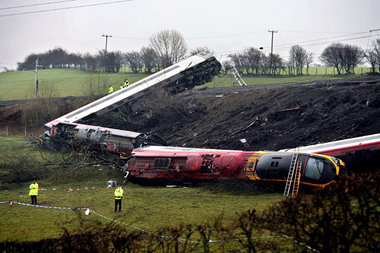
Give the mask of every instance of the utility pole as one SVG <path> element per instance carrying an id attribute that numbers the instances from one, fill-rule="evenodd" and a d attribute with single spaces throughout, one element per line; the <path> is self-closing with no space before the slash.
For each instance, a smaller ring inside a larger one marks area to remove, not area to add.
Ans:
<path id="1" fill-rule="evenodd" d="M 271 33 L 272 33 L 271 36 L 271 48 L 270 63 L 270 70 L 272 71 L 273 51 L 273 41 L 274 33 L 278 33 L 278 31 L 270 30 L 267 31 Z M 274 70 L 273 71 L 274 73 Z"/>
<path id="2" fill-rule="evenodd" d="M 105 54 L 107 54 L 107 45 L 108 37 L 112 37 L 113 36 L 109 35 L 104 34 L 101 36 L 106 38 L 105 47 Z"/>
<path id="3" fill-rule="evenodd" d="M 35 96 L 36 100 L 38 96 L 38 67 L 42 67 L 38 65 L 39 61 L 39 57 L 36 58 L 35 73 Z"/>

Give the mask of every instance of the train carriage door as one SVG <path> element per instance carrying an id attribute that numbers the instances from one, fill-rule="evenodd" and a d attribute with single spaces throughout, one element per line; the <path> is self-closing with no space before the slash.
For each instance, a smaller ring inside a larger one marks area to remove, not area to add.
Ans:
<path id="1" fill-rule="evenodd" d="M 250 157 L 249 158 L 247 162 L 246 169 L 246 176 L 251 180 L 255 180 L 260 178 L 257 176 L 256 169 L 257 162 L 261 154 L 257 154 Z"/>
<path id="2" fill-rule="evenodd" d="M 257 179 L 256 178 L 255 174 L 256 176 L 255 170 L 257 162 L 257 158 L 253 157 L 249 158 L 247 163 L 246 170 L 246 174 L 249 179 L 253 180 Z"/>

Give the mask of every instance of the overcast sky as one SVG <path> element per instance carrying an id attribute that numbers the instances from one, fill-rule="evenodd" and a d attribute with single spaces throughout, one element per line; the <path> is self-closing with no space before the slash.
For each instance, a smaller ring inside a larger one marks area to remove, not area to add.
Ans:
<path id="1" fill-rule="evenodd" d="M 324 48 L 334 42 L 357 45 L 365 49 L 369 48 L 372 40 L 380 39 L 380 0 L 229 0 L 135 0 L 129 1 L 103 0 L 0 0 L 0 66 L 13 69 L 31 53 L 41 53 L 59 46 L 71 53 L 94 53 L 105 48 L 105 39 L 104 34 L 113 36 L 108 41 L 108 50 L 126 52 L 140 49 L 148 44 L 150 36 L 162 30 L 173 29 L 181 33 L 190 49 L 202 46 L 206 46 L 212 50 L 219 59 L 230 53 L 237 53 L 249 47 L 264 47 L 263 51 L 266 55 L 270 52 L 271 34 L 268 30 L 278 31 L 274 36 L 274 52 L 287 59 L 289 50 L 292 45 L 299 44 L 318 58 Z M 45 11 L 52 9 L 62 9 L 53 11 Z"/>

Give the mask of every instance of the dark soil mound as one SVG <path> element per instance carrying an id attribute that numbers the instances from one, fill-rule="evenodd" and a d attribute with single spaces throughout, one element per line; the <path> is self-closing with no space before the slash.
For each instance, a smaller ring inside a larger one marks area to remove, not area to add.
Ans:
<path id="1" fill-rule="evenodd" d="M 110 113 L 106 117 L 98 118 L 86 123 L 141 132 L 158 135 L 170 145 L 177 146 L 228 149 L 257 150 L 276 150 L 337 140 L 371 134 L 378 133 L 380 129 L 380 77 L 362 79 L 327 81 L 310 83 L 263 85 L 187 91 L 183 93 L 173 96 L 162 95 L 153 99 L 141 101 L 140 107 L 132 112 L 126 110 Z"/>

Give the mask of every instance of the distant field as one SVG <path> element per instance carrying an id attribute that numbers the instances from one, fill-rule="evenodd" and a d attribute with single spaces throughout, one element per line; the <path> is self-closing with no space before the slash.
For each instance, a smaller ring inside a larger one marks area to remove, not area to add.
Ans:
<path id="1" fill-rule="evenodd" d="M 85 96 L 86 83 L 88 83 L 91 76 L 98 78 L 99 76 L 103 80 L 107 80 L 107 83 L 112 85 L 114 89 L 118 89 L 121 82 L 127 78 L 132 83 L 137 81 L 147 76 L 146 74 L 126 74 L 122 73 L 106 74 L 91 74 L 79 70 L 67 69 L 47 69 L 38 71 L 39 87 L 41 89 L 46 86 L 53 86 L 57 90 L 58 96 Z M 35 75 L 34 71 L 20 71 L 18 72 L 12 72 L 0 73 L 0 87 L 1 91 L 0 96 L 0 100 L 8 100 L 29 99 L 34 98 L 35 94 L 34 92 L 35 88 Z M 104 92 L 106 95 L 106 90 Z"/>
<path id="2" fill-rule="evenodd" d="M 55 95 L 63 97 L 68 96 L 82 96 L 86 95 L 86 86 L 91 78 L 99 78 L 109 85 L 110 84 L 117 90 L 121 82 L 126 78 L 132 83 L 137 81 L 149 75 L 146 74 L 121 73 L 103 74 L 91 74 L 79 70 L 67 69 L 45 69 L 38 72 L 39 86 L 40 90 L 46 87 L 54 87 Z M 35 75 L 34 71 L 19 71 L 17 72 L 10 72 L 0 73 L 0 101 L 9 100 L 31 99 L 35 97 Z M 248 85 L 279 83 L 304 82 L 345 78 L 354 76 L 338 76 L 334 75 L 333 68 L 326 68 L 322 67 L 316 68 L 314 67 L 309 70 L 310 75 L 306 75 L 298 77 L 290 77 L 286 76 L 276 77 L 252 77 L 244 76 L 243 78 Z M 232 86 L 235 81 L 231 75 L 223 76 L 222 74 L 221 77 L 217 77 L 210 83 L 205 85 L 211 88 L 216 87 L 225 87 Z M 357 76 L 369 72 L 369 68 L 358 68 L 356 71 Z M 106 94 L 106 88 L 103 93 Z"/>

